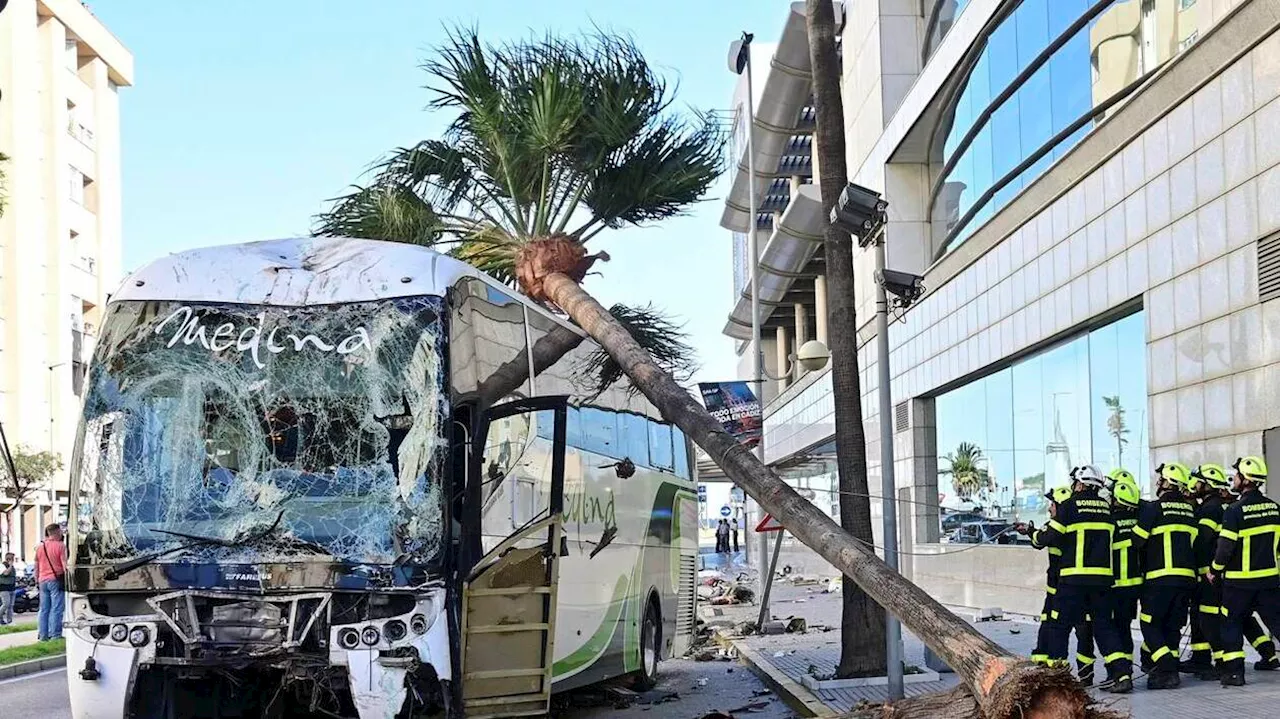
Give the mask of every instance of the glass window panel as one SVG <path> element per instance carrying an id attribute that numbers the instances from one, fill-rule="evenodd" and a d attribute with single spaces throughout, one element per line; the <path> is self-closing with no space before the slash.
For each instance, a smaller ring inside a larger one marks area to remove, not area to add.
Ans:
<path id="1" fill-rule="evenodd" d="M 998 151 L 993 153 L 992 168 L 994 177 L 998 179 L 1013 169 L 1023 157 L 1020 140 L 1019 111 L 1019 98 L 1015 95 L 994 112 L 991 119 L 992 138 L 998 138 Z"/>
<path id="2" fill-rule="evenodd" d="M 1023 85 L 1018 91 L 1019 105 L 1021 109 L 1019 116 L 1021 155 L 1020 159 L 1024 159 L 1050 140 L 1054 133 L 1053 128 L 1054 118 L 1051 111 L 1052 97 L 1050 70 L 1050 65 L 1046 64 L 1038 69 Z"/>
<path id="3" fill-rule="evenodd" d="M 940 493 L 944 495 L 943 506 L 968 509 L 975 503 L 959 501 L 950 469 L 963 464 L 961 460 L 975 456 L 974 449 L 982 451 L 978 466 L 987 472 L 995 488 L 984 498 L 988 513 L 1042 523 L 1048 514 L 1044 491 L 1067 483 L 1070 468 L 1089 462 L 1108 472 L 1119 461 L 1144 481 L 1144 491 L 1149 494 L 1149 445 L 1146 435 L 1145 321 L 1141 311 L 935 398 Z M 1117 419 L 1116 407 L 1123 408 L 1123 423 Z"/>
<path id="4" fill-rule="evenodd" d="M 615 412 L 593 408 L 581 408 L 580 413 L 583 441 L 583 449 L 611 457 L 616 457 L 619 453 Z"/>
<path id="5" fill-rule="evenodd" d="M 675 471 L 678 476 L 687 479 L 691 476 L 688 447 L 685 436 L 679 429 L 673 427 L 672 431 Z"/>
<path id="6" fill-rule="evenodd" d="M 637 465 L 650 466 L 648 439 L 648 420 L 645 416 L 622 412 L 617 415 L 621 454 Z"/>
<path id="7" fill-rule="evenodd" d="M 670 471 L 674 469 L 674 461 L 671 426 L 662 423 L 649 421 L 649 446 L 650 462 L 653 467 Z"/>
<path id="8" fill-rule="evenodd" d="M 1046 5 L 1055 0 L 1025 0 L 1016 11 L 1018 71 L 1028 67 L 1034 59 L 1049 43 L 1047 11 Z"/>
<path id="9" fill-rule="evenodd" d="M 1051 99 L 1053 133 L 1061 131 L 1091 109 L 1093 103 L 1092 92 L 1092 75 L 1089 45 L 1089 27 L 1078 32 L 1062 47 L 1057 51 L 1047 64 L 1050 69 L 1051 84 L 1048 93 Z"/>
<path id="10" fill-rule="evenodd" d="M 1016 19 L 1010 18 L 1001 23 L 990 35 L 985 53 L 989 55 L 990 83 L 989 87 L 992 96 L 996 96 L 1008 86 L 1020 70 L 1018 58 Z"/>
<path id="11" fill-rule="evenodd" d="M 574 407 L 570 407 L 567 412 L 566 431 L 566 445 L 570 447 L 583 448 L 584 444 L 582 421 L 579 408 Z"/>
<path id="12" fill-rule="evenodd" d="M 972 145 L 970 161 L 972 170 L 973 197 L 976 201 L 977 196 L 989 189 L 996 178 L 993 173 L 993 153 L 992 130 L 989 122 L 976 136 Z"/>
<path id="13" fill-rule="evenodd" d="M 1085 0 L 1045 0 L 1047 13 L 1048 33 L 1050 40 L 1059 36 L 1085 12 L 1090 3 Z"/>

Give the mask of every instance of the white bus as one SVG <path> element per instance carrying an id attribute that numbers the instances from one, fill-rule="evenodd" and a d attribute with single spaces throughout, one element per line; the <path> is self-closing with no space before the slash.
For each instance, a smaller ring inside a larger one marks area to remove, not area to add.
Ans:
<path id="1" fill-rule="evenodd" d="M 72 709 L 77 719 L 337 716 L 371 719 L 542 715 L 552 692 L 627 675 L 648 686 L 656 680 L 659 660 L 684 651 L 694 631 L 698 508 L 689 441 L 624 382 L 597 393 L 585 363 L 597 347 L 577 329 L 469 266 L 423 247 L 337 238 L 302 238 L 192 250 L 158 260 L 128 277 L 107 305 L 88 378 L 72 473 L 71 548 L 65 633 Z"/>

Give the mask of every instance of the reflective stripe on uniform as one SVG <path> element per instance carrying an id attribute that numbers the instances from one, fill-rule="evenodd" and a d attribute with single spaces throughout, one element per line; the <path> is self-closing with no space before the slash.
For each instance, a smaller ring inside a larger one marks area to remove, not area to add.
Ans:
<path id="1" fill-rule="evenodd" d="M 1115 661 L 1123 659 L 1130 659 L 1129 655 L 1125 652 L 1115 652 L 1104 657 L 1104 663 L 1109 664 Z"/>
<path id="2" fill-rule="evenodd" d="M 1091 656 L 1087 656 L 1080 654 L 1076 654 L 1076 660 L 1078 664 L 1085 665 L 1091 665 L 1095 663 L 1095 658 Z"/>
<path id="3" fill-rule="evenodd" d="M 1199 642 L 1190 644 L 1189 646 L 1192 651 L 1212 651 L 1212 646 L 1207 642 Z"/>
<path id="4" fill-rule="evenodd" d="M 1262 635 L 1252 640 L 1252 646 L 1255 648 L 1267 643 L 1270 641 L 1270 637 L 1266 635 Z"/>
<path id="5" fill-rule="evenodd" d="M 1194 570 L 1188 568 L 1172 567 L 1150 571 L 1146 573 L 1145 577 L 1149 580 L 1169 576 L 1179 576 L 1195 578 L 1196 574 Z"/>
<path id="6" fill-rule="evenodd" d="M 1237 652 L 1224 652 L 1221 657 L 1222 662 L 1230 662 L 1238 659 L 1243 660 L 1246 655 L 1244 651 L 1239 651 Z"/>
<path id="7" fill-rule="evenodd" d="M 1148 624 L 1153 623 L 1153 619 L 1151 615 L 1146 613 L 1139 613 L 1139 619 L 1141 623 L 1146 623 Z M 1142 647 L 1145 651 L 1149 648 L 1144 640 Z"/>
<path id="8" fill-rule="evenodd" d="M 1221 524 L 1208 517 L 1203 517 L 1199 520 L 1199 524 L 1203 525 L 1216 533 L 1221 531 Z"/>
<path id="9" fill-rule="evenodd" d="M 1131 531 L 1136 535 L 1144 539 L 1148 539 L 1151 533 L 1140 526 L 1134 526 Z"/>
<path id="10" fill-rule="evenodd" d="M 1047 586 L 1046 587 L 1046 593 L 1050 595 L 1054 595 L 1057 593 L 1057 589 L 1055 587 Z"/>
<path id="11" fill-rule="evenodd" d="M 1054 529 L 1060 533 L 1065 533 L 1069 530 L 1065 526 L 1053 519 L 1048 520 L 1048 526 Z"/>
<path id="12" fill-rule="evenodd" d="M 1053 556 L 1062 556 L 1062 550 L 1057 547 L 1049 547 L 1048 550 L 1049 554 Z"/>
<path id="13" fill-rule="evenodd" d="M 1236 532 L 1225 528 L 1222 528 L 1219 532 L 1220 537 L 1232 540 L 1236 540 L 1240 537 Z"/>
<path id="14" fill-rule="evenodd" d="M 1061 572 L 1061 576 L 1077 576 L 1081 575 L 1100 576 L 1111 576 L 1113 573 L 1111 568 L 1107 567 L 1096 567 L 1081 566 L 1077 567 L 1062 568 Z"/>
<path id="15" fill-rule="evenodd" d="M 1169 647 L 1161 646 L 1154 651 L 1151 656 L 1153 661 L 1157 661 L 1164 656 L 1172 653 Z"/>
<path id="16" fill-rule="evenodd" d="M 1217 615 L 1221 613 L 1221 607 L 1217 606 L 1203 605 L 1199 605 L 1197 610 L 1201 613 L 1206 614 Z"/>
<path id="17" fill-rule="evenodd" d="M 1113 584 L 1114 587 L 1121 587 L 1140 586 L 1143 582 L 1143 577 L 1137 577 L 1115 581 Z"/>

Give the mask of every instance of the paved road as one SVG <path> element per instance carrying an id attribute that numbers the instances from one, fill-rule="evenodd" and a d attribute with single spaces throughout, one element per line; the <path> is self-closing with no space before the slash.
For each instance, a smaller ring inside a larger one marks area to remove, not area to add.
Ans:
<path id="1" fill-rule="evenodd" d="M 0 701 L 5 716 L 20 717 L 39 717 L 43 719 L 71 719 L 65 670 L 58 669 L 9 680 L 0 681 Z"/>
<path id="2" fill-rule="evenodd" d="M 794 716 L 779 699 L 771 696 L 753 696 L 766 687 L 749 670 L 736 664 L 717 662 L 700 663 L 686 660 L 676 660 L 662 664 L 664 679 L 656 690 L 628 709 L 617 710 L 608 702 L 593 701 L 587 696 L 579 696 L 579 706 L 557 713 L 557 719 L 635 719 L 657 717 L 676 717 L 694 719 L 716 709 L 727 711 L 763 701 L 767 706 L 749 715 L 754 719 L 787 719 Z M 71 719 L 65 670 L 60 669 L 0 682 L 0 713 L 5 717 L 38 717 L 42 719 Z M 650 703 L 672 692 L 679 697 L 660 704 Z"/>

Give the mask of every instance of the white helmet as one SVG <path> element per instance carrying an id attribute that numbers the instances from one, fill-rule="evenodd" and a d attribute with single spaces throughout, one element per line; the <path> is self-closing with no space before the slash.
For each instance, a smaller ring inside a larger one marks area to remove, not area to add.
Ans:
<path id="1" fill-rule="evenodd" d="M 1074 474 L 1074 479 L 1079 482 L 1098 487 L 1102 487 L 1104 483 L 1103 476 L 1096 466 L 1090 465 L 1085 465 L 1078 468 Z"/>

